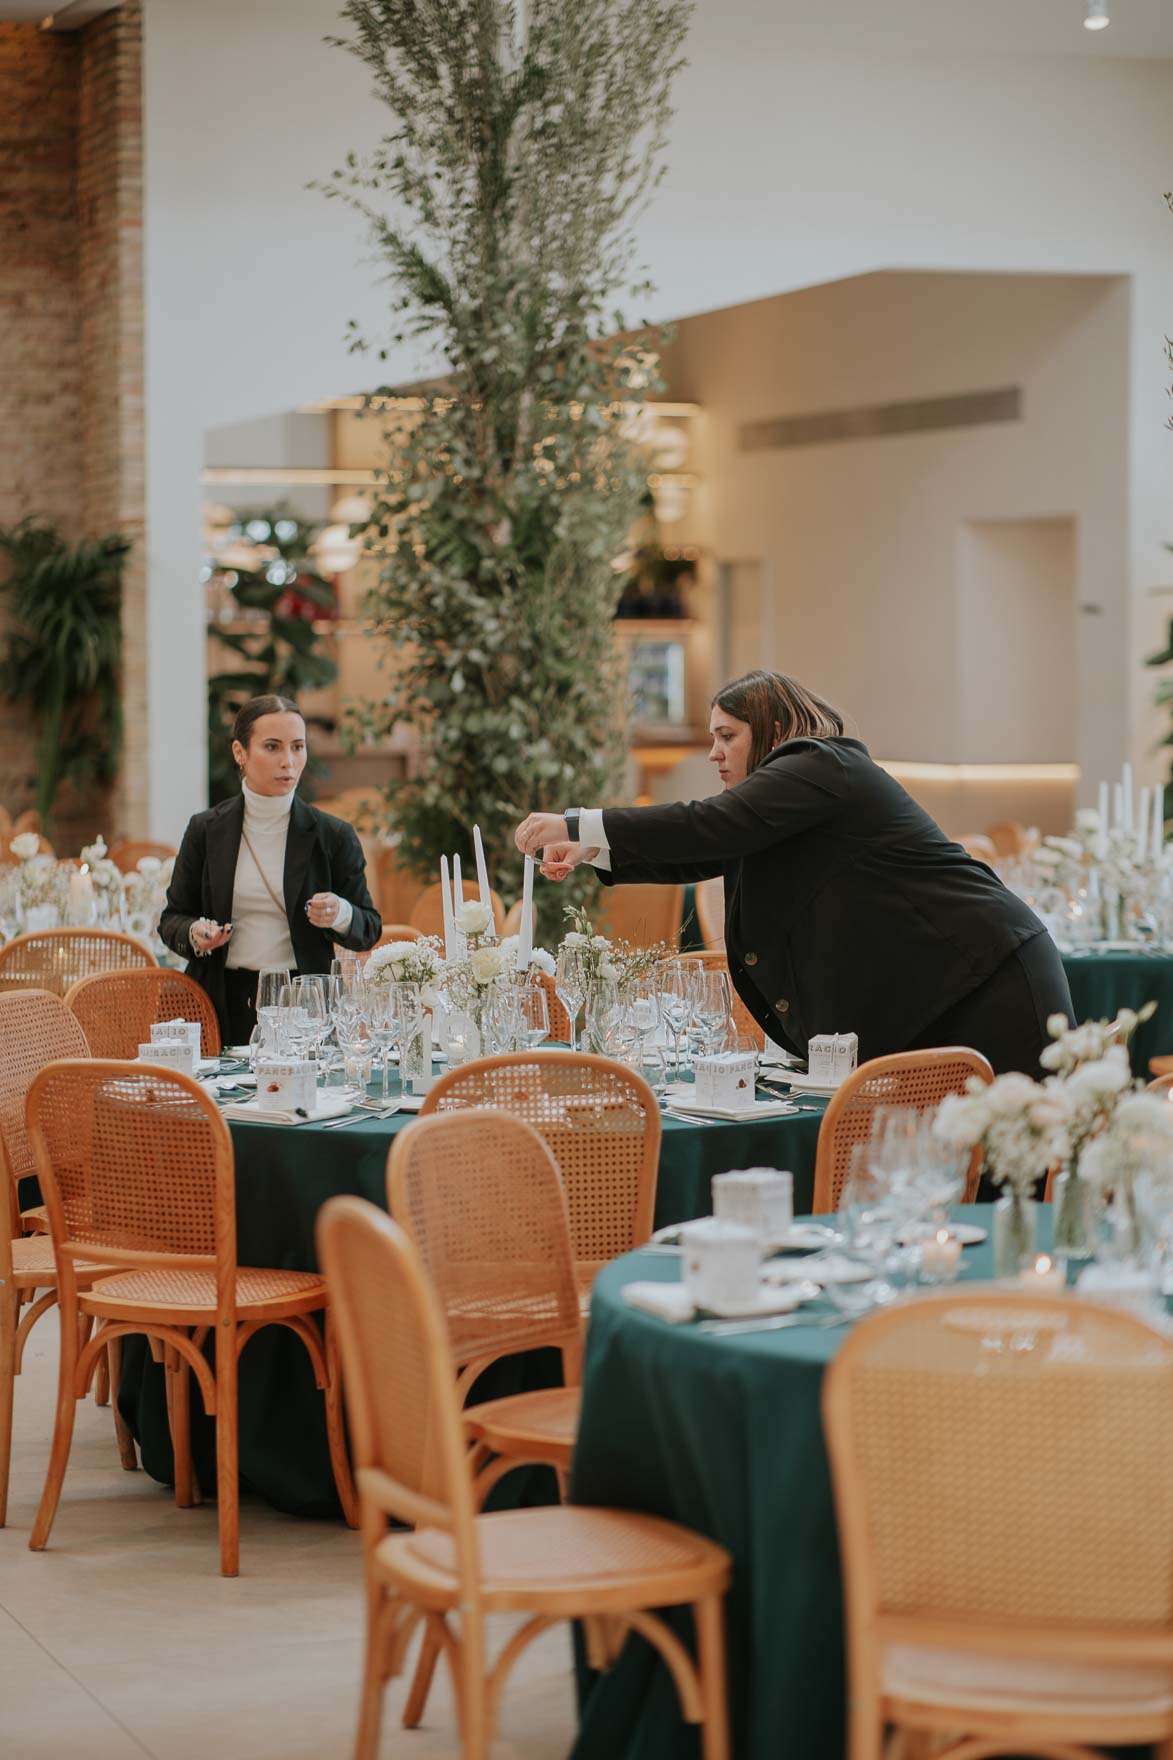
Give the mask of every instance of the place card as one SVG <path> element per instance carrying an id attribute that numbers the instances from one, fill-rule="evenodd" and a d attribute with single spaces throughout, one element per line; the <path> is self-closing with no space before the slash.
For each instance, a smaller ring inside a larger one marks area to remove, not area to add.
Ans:
<path id="1" fill-rule="evenodd" d="M 195 1060 L 199 1061 L 202 1055 L 201 1036 L 201 1026 L 199 1022 L 192 1022 L 178 1017 L 172 1021 L 152 1023 L 150 1030 L 151 1042 L 179 1040 L 191 1043 L 194 1049 Z"/>

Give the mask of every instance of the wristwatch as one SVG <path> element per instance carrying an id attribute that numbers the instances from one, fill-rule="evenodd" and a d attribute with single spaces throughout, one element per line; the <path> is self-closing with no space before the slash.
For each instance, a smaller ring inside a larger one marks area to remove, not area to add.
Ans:
<path id="1" fill-rule="evenodd" d="M 568 841 L 575 843 L 579 842 L 579 822 L 582 808 L 573 808 L 565 810 L 563 816 L 566 824 Z"/>

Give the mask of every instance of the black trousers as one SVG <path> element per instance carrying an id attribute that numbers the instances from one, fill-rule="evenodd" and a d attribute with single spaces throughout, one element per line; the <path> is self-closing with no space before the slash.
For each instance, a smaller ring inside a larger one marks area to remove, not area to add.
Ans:
<path id="1" fill-rule="evenodd" d="M 256 1024 L 256 999 L 259 973 L 245 968 L 227 968 L 225 972 L 225 1017 L 220 1022 L 223 1041 L 226 1045 L 248 1045 Z"/>
<path id="2" fill-rule="evenodd" d="M 1048 1016 L 1058 1011 L 1074 1023 L 1073 1004 L 1059 952 L 1049 934 L 1043 931 L 1019 947 L 981 985 L 943 1012 L 910 1043 L 907 1050 L 946 1045 L 963 1045 L 983 1053 L 997 1074 L 1018 1071 L 1039 1079 L 1042 1075 L 1038 1057 L 1050 1041 L 1046 1026 Z"/>

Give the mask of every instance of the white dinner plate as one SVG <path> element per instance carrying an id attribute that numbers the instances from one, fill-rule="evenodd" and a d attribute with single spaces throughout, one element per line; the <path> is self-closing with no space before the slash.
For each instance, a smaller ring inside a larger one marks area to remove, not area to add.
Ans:
<path id="1" fill-rule="evenodd" d="M 821 1285 L 832 1283 L 854 1283 L 872 1280 L 875 1276 L 874 1269 L 835 1252 L 830 1252 L 818 1259 L 772 1260 L 763 1270 L 762 1276 L 769 1282 L 786 1284 L 795 1281 L 816 1281 Z"/>
<path id="2" fill-rule="evenodd" d="M 832 1097 L 842 1085 L 842 1081 L 829 1083 L 819 1081 L 802 1071 L 784 1070 L 779 1079 L 787 1083 L 793 1088 L 802 1093 L 823 1097 Z"/>

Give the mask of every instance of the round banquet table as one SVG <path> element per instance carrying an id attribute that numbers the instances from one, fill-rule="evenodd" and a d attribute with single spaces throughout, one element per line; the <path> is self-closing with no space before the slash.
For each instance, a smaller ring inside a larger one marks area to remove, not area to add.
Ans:
<path id="1" fill-rule="evenodd" d="M 235 1160 L 238 1261 L 241 1265 L 316 1271 L 314 1228 L 319 1208 L 332 1196 L 351 1193 L 386 1208 L 386 1165 L 392 1138 L 414 1120 L 403 1113 L 386 1120 L 368 1119 L 334 1130 L 310 1123 L 296 1126 L 230 1121 Z M 241 1357 L 239 1392 L 240 1477 L 243 1486 L 289 1514 L 340 1516 L 328 1455 L 322 1397 L 314 1385 L 304 1346 L 285 1328 L 274 1326 L 253 1337 Z M 655 1213 L 656 1226 L 711 1213 L 711 1175 L 730 1168 L 763 1165 L 789 1169 L 795 1174 L 795 1208 L 810 1208 L 816 1141 L 825 1101 L 804 1098 L 797 1114 L 750 1124 L 685 1122 L 665 1117 Z M 118 1405 L 139 1442 L 143 1468 L 162 1483 L 173 1483 L 174 1474 L 162 1371 L 142 1337 L 126 1338 Z M 556 1352 L 537 1352 L 496 1364 L 479 1381 L 473 1394 L 485 1399 L 555 1382 L 561 1373 Z M 193 1458 L 202 1488 L 215 1484 L 214 1427 L 192 1393 Z M 504 1481 L 503 1494 L 544 1495 L 543 1482 L 531 1479 L 526 1490 L 520 1473 Z"/>
<path id="2" fill-rule="evenodd" d="M 822 1375 L 846 1329 L 809 1326 L 724 1337 L 701 1334 L 694 1324 L 673 1325 L 626 1306 L 620 1292 L 633 1279 L 678 1280 L 679 1256 L 635 1252 L 604 1268 L 595 1284 L 584 1369 L 583 1410 L 570 1490 L 573 1501 L 629 1509 L 673 1519 L 722 1543 L 733 1556 L 733 1580 L 727 1603 L 728 1671 L 733 1753 L 745 1760 L 835 1760 L 844 1753 L 845 1684 L 842 1605 L 836 1531 L 820 1410 Z M 632 1637 L 614 1668 L 599 1677 L 580 1672 L 581 1725 L 573 1760 L 698 1760 L 697 1731 L 682 1722 L 671 1678 L 643 1641 Z M 962 1254 L 962 1278 L 990 1277 L 993 1244 L 988 1240 Z M 954 1214 L 989 1225 L 990 1208 L 970 1205 Z M 1050 1212 L 1040 1208 L 1040 1246 L 1050 1244 Z M 810 1306 L 812 1316 L 829 1312 L 821 1301 Z"/>
<path id="3" fill-rule="evenodd" d="M 1113 1018 L 1122 1006 L 1137 1010 L 1150 999 L 1157 1003 L 1156 1015 L 1138 1027 L 1129 1046 L 1133 1074 L 1148 1080 L 1150 1057 L 1173 1052 L 1173 955 L 1139 948 L 1095 950 L 1062 956 L 1077 1022 Z"/>

